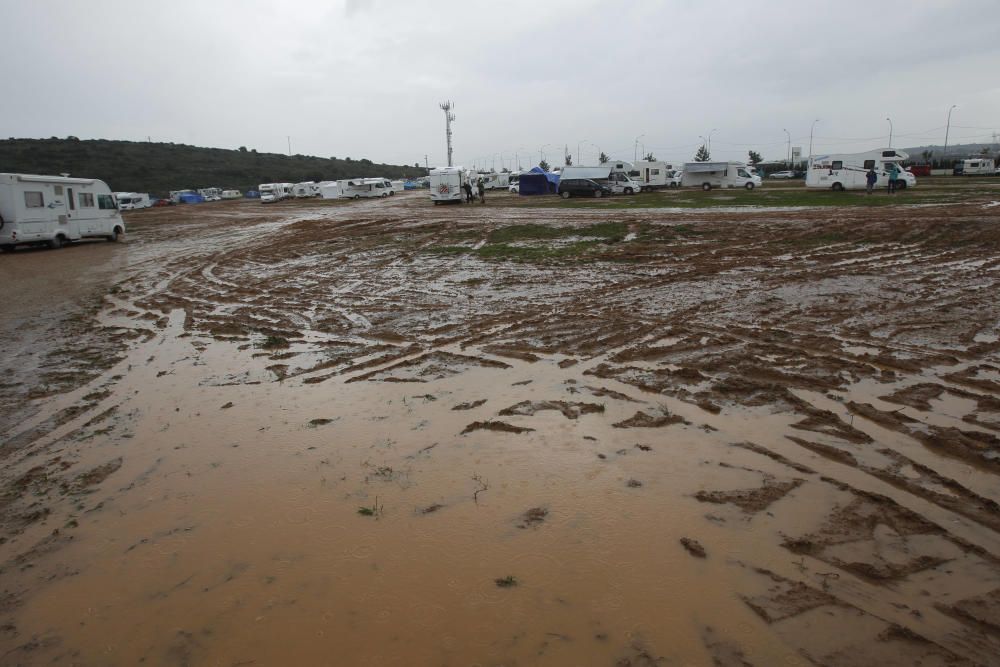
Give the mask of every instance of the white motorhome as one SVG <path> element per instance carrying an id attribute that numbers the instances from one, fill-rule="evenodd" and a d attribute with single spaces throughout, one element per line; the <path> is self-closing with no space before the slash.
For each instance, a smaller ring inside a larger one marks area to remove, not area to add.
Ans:
<path id="1" fill-rule="evenodd" d="M 643 160 L 632 163 L 632 169 L 627 173 L 631 178 L 638 183 L 642 191 L 649 191 L 669 187 L 673 169 L 672 164 L 661 161 L 647 161 Z"/>
<path id="2" fill-rule="evenodd" d="M 687 187 L 700 187 L 704 190 L 710 190 L 715 187 L 724 188 L 743 188 L 750 190 L 761 186 L 761 178 L 750 171 L 745 163 L 729 161 L 730 162 L 690 162 L 684 164 L 681 185 Z"/>
<path id="3" fill-rule="evenodd" d="M 144 193 L 118 192 L 114 194 L 117 201 L 119 210 L 131 210 L 151 207 L 152 203 L 148 194 Z"/>
<path id="4" fill-rule="evenodd" d="M 323 181 L 317 184 L 318 192 L 318 196 L 324 199 L 336 199 L 343 198 L 344 195 L 343 190 L 339 181 Z"/>
<path id="5" fill-rule="evenodd" d="M 266 184 L 260 184 L 259 189 L 261 203 L 271 203 L 292 197 L 293 184 L 289 183 L 268 183 Z"/>
<path id="6" fill-rule="evenodd" d="M 878 177 L 876 187 L 888 186 L 889 174 L 889 165 L 895 164 L 898 171 L 899 188 L 915 187 L 917 178 L 910 172 L 903 170 L 901 163 L 910 157 L 906 152 L 888 148 L 855 154 L 830 154 L 811 157 L 806 177 L 806 187 L 831 189 L 837 191 L 852 189 L 865 189 L 867 185 L 867 171 L 874 168 Z"/>
<path id="7" fill-rule="evenodd" d="M 465 197 L 463 188 L 468 178 L 468 173 L 462 166 L 434 168 L 429 172 L 430 196 L 435 205 L 446 202 L 462 202 Z"/>
<path id="8" fill-rule="evenodd" d="M 507 189 L 510 184 L 510 177 L 508 173 L 504 172 L 481 172 L 470 175 L 477 183 L 479 178 L 483 178 L 484 190 Z"/>
<path id="9" fill-rule="evenodd" d="M 355 179 L 348 179 L 340 181 L 344 197 L 355 199 L 364 198 L 375 198 L 386 197 L 390 195 L 391 184 L 387 187 L 388 181 L 381 178 L 357 178 Z"/>
<path id="10" fill-rule="evenodd" d="M 629 177 L 627 172 L 633 167 L 629 162 L 616 162 L 608 163 L 594 167 L 588 166 L 565 166 L 560 173 L 560 180 L 573 179 L 590 179 L 607 186 L 616 194 L 632 194 L 641 191 L 640 185 Z"/>
<path id="11" fill-rule="evenodd" d="M 220 197 L 224 200 L 230 200 L 239 199 L 243 196 L 239 190 L 223 190 Z"/>
<path id="12" fill-rule="evenodd" d="M 297 198 L 305 198 L 318 196 L 318 188 L 316 183 L 312 181 L 301 182 L 294 185 L 293 190 L 293 196 Z"/>
<path id="13" fill-rule="evenodd" d="M 206 202 L 213 201 L 221 201 L 221 189 L 213 187 L 214 188 L 206 188 L 200 189 L 196 192 L 203 197 Z"/>
<path id="14" fill-rule="evenodd" d="M 389 194 L 393 194 L 403 192 L 405 188 L 405 180 L 393 180 L 391 182 L 392 192 Z"/>
<path id="15" fill-rule="evenodd" d="M 47 243 L 51 248 L 58 248 L 69 242 L 91 237 L 101 237 L 116 242 L 125 231 L 125 226 L 110 188 L 103 181 L 92 179 L 5 173 L 0 173 L 0 250 L 9 251 L 18 245 Z"/>
<path id="16" fill-rule="evenodd" d="M 977 159 L 969 159 L 963 160 L 962 175 L 997 175 L 997 169 L 994 160 L 987 158 L 979 158 Z"/>

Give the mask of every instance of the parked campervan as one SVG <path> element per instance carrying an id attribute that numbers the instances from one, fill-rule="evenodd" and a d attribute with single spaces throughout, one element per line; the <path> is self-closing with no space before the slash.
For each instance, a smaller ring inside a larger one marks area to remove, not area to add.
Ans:
<path id="1" fill-rule="evenodd" d="M 389 182 L 381 178 L 358 178 L 340 181 L 344 197 L 355 199 L 364 198 L 376 198 L 389 196 L 389 188 L 385 185 Z"/>
<path id="2" fill-rule="evenodd" d="M 673 169 L 672 165 L 662 161 L 646 161 L 644 160 L 633 163 L 632 168 L 628 173 L 631 178 L 638 183 L 642 191 L 649 191 L 669 187 L 670 181 L 670 177 L 673 173 Z"/>
<path id="3" fill-rule="evenodd" d="M 89 237 L 102 237 L 115 242 L 125 231 L 125 226 L 110 188 L 103 181 L 92 179 L 22 174 L 0 173 L 0 250 L 8 251 L 21 244 L 46 244 L 57 249 L 66 243 Z"/>
<path id="4" fill-rule="evenodd" d="M 213 187 L 214 188 L 206 188 L 200 189 L 196 192 L 203 197 L 205 201 L 221 201 L 221 189 Z"/>
<path id="5" fill-rule="evenodd" d="M 979 158 L 977 159 L 969 159 L 963 160 L 962 167 L 962 174 L 967 176 L 974 175 L 988 175 L 992 176 L 997 174 L 997 169 L 993 159 L 985 158 Z"/>
<path id="6" fill-rule="evenodd" d="M 560 173 L 560 180 L 571 179 L 582 179 L 593 180 L 602 185 L 606 185 L 616 194 L 632 194 L 640 191 L 640 185 L 628 176 L 627 171 L 631 169 L 631 163 L 623 162 L 607 163 L 595 167 L 583 166 L 565 166 Z"/>
<path id="7" fill-rule="evenodd" d="M 271 203 L 291 197 L 292 195 L 293 184 L 289 183 L 268 183 L 266 184 L 260 184 L 259 189 L 261 203 Z"/>
<path id="8" fill-rule="evenodd" d="M 318 191 L 317 184 L 311 180 L 307 182 L 302 182 L 298 183 L 293 186 L 293 196 L 297 198 L 305 198 L 318 196 Z"/>
<path id="9" fill-rule="evenodd" d="M 443 167 L 430 170 L 429 176 L 430 190 L 430 197 L 435 205 L 445 202 L 462 202 L 464 198 L 463 186 L 467 182 L 468 174 L 464 168 L 459 166 Z"/>
<path id="10" fill-rule="evenodd" d="M 343 190 L 339 181 L 323 181 L 317 184 L 319 196 L 324 199 L 338 199 L 343 197 Z"/>
<path id="11" fill-rule="evenodd" d="M 220 197 L 224 200 L 232 200 L 239 199 L 244 195 L 238 190 L 223 190 Z"/>
<path id="12" fill-rule="evenodd" d="M 151 207 L 152 203 L 148 194 L 144 193 L 139 193 L 119 192 L 114 194 L 118 205 L 119 210 L 131 210 Z"/>
<path id="13" fill-rule="evenodd" d="M 757 175 L 750 172 L 744 162 L 690 162 L 684 164 L 681 185 L 687 187 L 700 187 L 704 190 L 710 190 L 714 187 L 725 188 L 736 188 L 741 187 L 750 190 L 761 186 L 761 178 Z"/>
<path id="14" fill-rule="evenodd" d="M 888 186 L 890 164 L 896 164 L 898 171 L 898 186 L 903 188 L 916 186 L 916 176 L 902 168 L 901 163 L 909 157 L 907 152 L 886 148 L 857 154 L 831 154 L 815 156 L 810 160 L 806 178 L 806 187 L 831 189 L 835 191 L 850 189 L 864 189 L 867 185 L 867 173 L 869 169 L 874 169 L 878 177 L 876 187 Z"/>

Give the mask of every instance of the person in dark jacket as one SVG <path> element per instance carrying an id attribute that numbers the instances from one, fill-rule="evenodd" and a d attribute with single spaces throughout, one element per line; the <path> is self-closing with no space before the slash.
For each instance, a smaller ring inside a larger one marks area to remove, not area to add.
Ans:
<path id="1" fill-rule="evenodd" d="M 481 203 L 485 203 L 485 188 L 484 181 L 481 177 L 478 181 L 478 193 Z"/>
<path id="2" fill-rule="evenodd" d="M 464 190 L 466 195 L 466 200 L 465 198 L 466 203 L 473 203 L 474 199 L 473 197 L 473 193 L 471 185 L 467 180 L 463 185 Z"/>
<path id="3" fill-rule="evenodd" d="M 878 177 L 873 165 L 868 171 L 866 175 L 867 190 L 867 194 L 871 195 L 875 186 Z"/>

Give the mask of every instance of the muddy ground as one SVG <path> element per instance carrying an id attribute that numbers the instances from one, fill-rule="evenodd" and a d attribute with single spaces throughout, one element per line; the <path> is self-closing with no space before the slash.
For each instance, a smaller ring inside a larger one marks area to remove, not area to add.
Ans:
<path id="1" fill-rule="evenodd" d="M 536 208 L 503 194 L 477 206 L 433 207 L 419 193 L 366 203 L 225 203 L 132 212 L 127 240 L 0 256 L 5 299 L 0 318 L 4 347 L 0 423 L 0 664 L 168 665 L 411 664 L 460 665 L 1000 665 L 1000 212 L 998 187 L 988 185 L 964 195 L 964 203 L 797 209 Z"/>

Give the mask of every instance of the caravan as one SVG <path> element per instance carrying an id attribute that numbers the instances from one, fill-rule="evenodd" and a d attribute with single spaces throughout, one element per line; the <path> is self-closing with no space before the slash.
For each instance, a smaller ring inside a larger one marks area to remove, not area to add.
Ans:
<path id="1" fill-rule="evenodd" d="M 684 164 L 681 185 L 687 187 L 700 187 L 704 190 L 710 190 L 714 187 L 725 188 L 743 188 L 750 190 L 761 186 L 761 177 L 751 172 L 744 162 L 729 162 L 690 162 Z"/>
<path id="2" fill-rule="evenodd" d="M 204 201 L 210 202 L 211 201 L 221 201 L 221 188 L 212 188 L 206 188 L 200 189 L 196 192 L 203 197 Z"/>
<path id="3" fill-rule="evenodd" d="M 430 197 L 435 205 L 445 202 L 456 202 L 461 203 L 464 199 L 465 195 L 463 188 L 468 178 L 468 172 L 462 167 L 444 167 L 431 170 L 429 175 L 430 191 Z"/>
<path id="4" fill-rule="evenodd" d="M 152 206 L 149 195 L 145 193 L 139 193 L 119 192 L 114 194 L 117 201 L 119 210 L 130 210 L 148 208 Z"/>
<path id="5" fill-rule="evenodd" d="M 917 177 L 902 168 L 901 163 L 910 157 L 906 152 L 887 148 L 856 154 L 831 154 L 811 157 L 806 178 L 806 187 L 831 189 L 835 191 L 850 189 L 865 189 L 867 184 L 866 176 L 869 169 L 874 169 L 878 177 L 876 187 L 887 186 L 889 176 L 888 165 L 895 164 L 898 170 L 898 188 L 915 187 Z"/>
<path id="6" fill-rule="evenodd" d="M 47 244 L 52 248 L 58 248 L 66 243 L 89 237 L 100 237 L 116 242 L 125 231 L 125 226 L 110 188 L 102 181 L 94 179 L 3 173 L 0 177 L 0 250 L 9 251 L 19 244 Z"/>
<path id="7" fill-rule="evenodd" d="M 640 191 L 640 185 L 629 177 L 627 172 L 633 168 L 630 162 L 613 162 L 594 167 L 580 166 L 565 166 L 559 174 L 560 180 L 573 180 L 580 179 L 593 180 L 599 184 L 608 186 L 614 194 L 632 194 Z"/>
<path id="8" fill-rule="evenodd" d="M 324 199 L 336 199 L 343 198 L 343 190 L 340 181 L 323 181 L 317 184 L 318 196 Z"/>
<path id="9" fill-rule="evenodd" d="M 962 162 L 961 174 L 966 176 L 977 175 L 997 175 L 997 169 L 994 160 L 989 158 L 980 158 L 976 159 L 967 159 Z"/>
<path id="10" fill-rule="evenodd" d="M 220 197 L 224 200 L 232 200 L 239 199 L 243 196 L 239 190 L 223 190 Z"/>
<path id="11" fill-rule="evenodd" d="M 391 183 L 381 178 L 359 178 L 340 181 L 344 197 L 355 199 L 364 198 L 377 198 L 389 196 L 391 188 Z"/>

